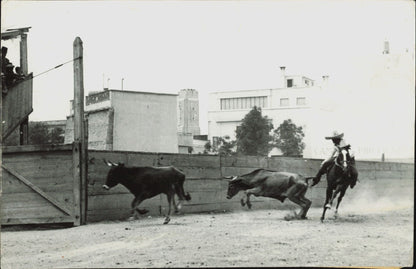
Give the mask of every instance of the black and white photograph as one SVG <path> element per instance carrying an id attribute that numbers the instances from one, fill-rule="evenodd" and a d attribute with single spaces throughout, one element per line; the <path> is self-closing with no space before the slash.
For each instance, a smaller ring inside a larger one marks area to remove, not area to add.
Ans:
<path id="1" fill-rule="evenodd" d="M 0 111 L 1 131 L 0 216 L 1 268 L 147 268 L 278 267 L 401 268 L 414 266 L 415 50 L 415 2 L 410 0 L 201 0 L 63 1 L 5 0 L 1 2 L 1 88 Z"/>

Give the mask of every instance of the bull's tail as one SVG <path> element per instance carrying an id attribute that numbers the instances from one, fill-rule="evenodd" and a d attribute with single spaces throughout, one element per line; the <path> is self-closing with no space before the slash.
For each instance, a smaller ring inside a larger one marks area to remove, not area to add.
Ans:
<path id="1" fill-rule="evenodd" d="M 309 186 L 309 180 L 315 178 L 313 177 L 305 177 L 306 182 Z"/>
<path id="2" fill-rule="evenodd" d="M 191 197 L 188 191 L 186 194 L 185 194 L 183 186 L 183 182 L 175 184 L 175 191 L 177 195 L 178 195 L 180 200 L 184 200 L 189 201 L 191 200 Z"/>

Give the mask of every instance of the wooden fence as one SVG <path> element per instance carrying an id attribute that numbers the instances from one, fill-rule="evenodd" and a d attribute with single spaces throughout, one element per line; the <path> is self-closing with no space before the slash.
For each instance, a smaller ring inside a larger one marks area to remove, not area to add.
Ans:
<path id="1" fill-rule="evenodd" d="M 184 202 L 184 206 L 181 211 L 185 213 L 230 210 L 241 209 L 238 195 L 230 200 L 226 199 L 228 181 L 223 176 L 244 174 L 258 168 L 266 168 L 279 171 L 295 172 L 307 176 L 312 176 L 318 171 L 321 160 L 313 159 L 273 157 L 274 158 L 248 156 L 240 157 L 226 157 L 206 155 L 173 154 L 106 151 L 89 151 L 88 182 L 88 202 L 87 221 L 113 220 L 125 218 L 131 215 L 130 206 L 133 196 L 123 186 L 119 185 L 109 191 L 102 189 L 109 168 L 104 164 L 103 159 L 124 163 L 128 166 L 164 166 L 173 165 L 184 171 L 187 177 L 184 187 L 186 192 L 190 192 L 193 199 L 189 202 Z M 357 162 L 357 168 L 360 174 L 359 179 L 360 181 L 353 190 L 348 190 L 344 200 L 354 199 L 354 197 L 368 195 L 369 189 L 377 197 L 392 197 L 399 199 L 413 197 L 414 175 L 414 165 L 401 163 L 361 162 Z M 142 202 L 142 207 L 148 209 L 150 215 L 158 215 L 165 214 L 167 209 L 167 200 L 164 194 Z M 292 202 L 286 200 L 283 204 L 274 199 L 253 197 L 253 208 L 275 209 L 289 209 L 296 208 Z M 309 189 L 306 196 L 312 200 L 314 206 L 322 207 L 325 197 L 326 180 L 324 176 L 320 183 L 314 187 Z"/>
<path id="2" fill-rule="evenodd" d="M 80 210 L 79 195 L 75 195 L 80 191 L 79 178 L 74 177 L 74 171 L 73 158 L 74 154 L 72 145 L 56 146 L 29 146 L 4 148 L 2 154 L 2 169 L 1 178 L 2 182 L 1 191 L 1 225 L 20 224 L 68 223 L 79 225 L 80 215 Z"/>

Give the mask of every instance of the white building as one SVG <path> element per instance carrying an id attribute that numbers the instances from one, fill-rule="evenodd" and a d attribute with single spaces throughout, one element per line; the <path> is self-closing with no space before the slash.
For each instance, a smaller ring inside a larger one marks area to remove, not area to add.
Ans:
<path id="1" fill-rule="evenodd" d="M 235 131 L 237 126 L 241 124 L 243 118 L 254 106 L 261 107 L 263 116 L 267 116 L 272 122 L 275 129 L 285 120 L 290 119 L 298 126 L 302 127 L 305 134 L 304 141 L 306 145 L 303 154 L 304 157 L 316 157 L 318 152 L 326 152 L 328 145 L 324 142 L 325 131 L 329 132 L 329 129 L 324 126 L 322 122 L 328 116 L 328 112 L 322 106 L 320 100 L 326 90 L 328 77 L 324 76 L 321 85 L 317 86 L 314 80 L 301 75 L 285 75 L 285 67 L 281 67 L 282 83 L 282 88 L 251 90 L 244 90 L 220 92 L 211 93 L 209 97 L 208 120 L 208 135 L 210 140 L 228 135 L 234 140 L 236 136 Z M 320 142 L 314 143 L 318 138 Z"/>
<path id="2" fill-rule="evenodd" d="M 91 93 L 86 97 L 86 102 L 85 111 L 88 118 L 88 145 L 90 149 L 134 151 L 178 153 L 177 110 L 177 94 L 170 94 L 146 92 L 140 92 L 110 89 L 105 89 L 104 91 Z M 71 103 L 71 112 L 67 119 L 67 124 L 65 136 L 65 143 L 69 143 L 73 141 L 73 112 Z"/>

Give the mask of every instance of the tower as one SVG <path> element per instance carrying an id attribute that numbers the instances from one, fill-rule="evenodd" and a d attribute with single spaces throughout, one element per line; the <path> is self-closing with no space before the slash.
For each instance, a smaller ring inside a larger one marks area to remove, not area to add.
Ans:
<path id="1" fill-rule="evenodd" d="M 178 132 L 183 133 L 192 133 L 192 135 L 200 135 L 199 118 L 199 105 L 198 92 L 193 89 L 181 89 L 178 95 Z"/>

